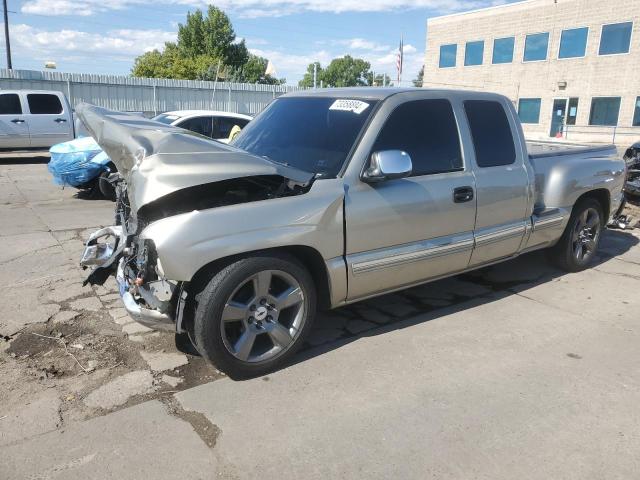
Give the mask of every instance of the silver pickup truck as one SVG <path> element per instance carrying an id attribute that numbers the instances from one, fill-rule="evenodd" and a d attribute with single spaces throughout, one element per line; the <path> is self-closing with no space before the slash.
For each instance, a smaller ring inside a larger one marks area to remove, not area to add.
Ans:
<path id="1" fill-rule="evenodd" d="M 145 325 L 188 334 L 201 355 L 235 378 L 261 374 L 283 364 L 308 335 L 317 308 L 332 308 L 506 260 L 526 252 L 547 248 L 558 265 L 571 272 L 586 268 L 594 256 L 605 224 L 621 205 L 626 166 L 612 145 L 594 148 L 541 145 L 534 151 L 527 148 L 517 114 L 508 98 L 494 94 L 444 90 L 360 88 L 297 92 L 277 98 L 243 130 L 231 147 L 177 128 L 86 105 L 77 110 L 89 130 L 119 169 L 116 225 L 93 233 L 87 244 L 81 264 L 93 267 L 87 282 L 99 284 L 115 273 L 125 307 L 133 318 Z"/>

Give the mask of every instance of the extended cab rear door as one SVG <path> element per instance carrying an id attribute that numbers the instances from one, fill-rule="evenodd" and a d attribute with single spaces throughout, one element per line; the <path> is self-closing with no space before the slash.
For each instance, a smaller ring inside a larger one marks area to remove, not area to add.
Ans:
<path id="1" fill-rule="evenodd" d="M 474 172 L 463 155 L 458 118 L 465 113 L 454 105 L 446 94 L 424 90 L 393 95 L 384 101 L 364 136 L 345 176 L 348 185 L 345 201 L 346 231 L 346 257 L 348 272 L 348 299 L 353 300 L 406 286 L 467 268 L 473 247 L 473 231 L 476 212 Z M 413 167 L 412 176 L 373 184 L 362 181 L 361 172 L 368 167 L 372 152 L 382 150 L 403 150 L 410 155 Z"/>
<path id="2" fill-rule="evenodd" d="M 72 117 L 67 103 L 59 92 L 27 92 L 22 94 L 25 98 L 28 110 L 26 117 L 29 129 L 31 147 L 49 147 L 55 144 L 67 141 L 73 139 L 73 132 Z"/>
<path id="3" fill-rule="evenodd" d="M 526 151 L 521 143 L 521 134 L 507 99 L 493 95 L 484 98 L 476 95 L 463 101 L 466 119 L 468 123 L 471 147 L 469 153 L 475 176 L 477 207 L 476 222 L 474 232 L 475 246 L 470 265 L 476 266 L 511 256 L 519 252 L 525 234 L 530 223 L 531 207 L 531 184 L 526 166 Z"/>

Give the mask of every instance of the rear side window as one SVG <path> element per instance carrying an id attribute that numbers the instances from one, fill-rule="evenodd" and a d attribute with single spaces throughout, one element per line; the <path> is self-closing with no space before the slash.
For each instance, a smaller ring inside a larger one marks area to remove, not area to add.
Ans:
<path id="1" fill-rule="evenodd" d="M 218 117 L 216 123 L 214 120 L 214 124 L 217 124 L 217 129 L 215 126 L 213 133 L 213 138 L 227 138 L 231 131 L 234 126 L 237 125 L 241 128 L 244 128 L 248 122 L 248 120 L 238 118 L 228 117 Z"/>
<path id="2" fill-rule="evenodd" d="M 177 126 L 208 137 L 212 137 L 212 117 L 206 116 L 207 117 L 195 117 L 187 119 L 176 125 Z"/>
<path id="3" fill-rule="evenodd" d="M 27 97 L 29 108 L 31 114 L 60 114 L 64 111 L 62 105 L 58 96 L 50 94 L 28 94 Z"/>
<path id="4" fill-rule="evenodd" d="M 413 166 L 412 176 L 416 176 L 463 170 L 463 164 L 456 121 L 450 101 L 442 99 L 429 99 L 406 102 L 397 107 L 388 118 L 374 145 L 373 151 L 392 150 L 401 150 L 406 152 L 410 155 Z"/>
<path id="5" fill-rule="evenodd" d="M 474 146 L 477 165 L 481 167 L 489 167 L 514 164 L 516 156 L 513 135 L 503 106 L 499 102 L 480 100 L 466 100 L 464 104 Z"/>
<path id="6" fill-rule="evenodd" d="M 0 94 L 0 114 L 5 115 L 11 115 L 22 114 L 22 110 L 19 97 L 17 94 Z"/>

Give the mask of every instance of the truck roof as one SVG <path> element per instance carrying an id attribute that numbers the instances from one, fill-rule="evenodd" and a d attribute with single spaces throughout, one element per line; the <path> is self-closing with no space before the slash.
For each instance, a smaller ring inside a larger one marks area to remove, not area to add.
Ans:
<path id="1" fill-rule="evenodd" d="M 465 97 L 481 96 L 485 98 L 488 96 L 503 97 L 502 95 L 494 93 L 476 92 L 471 90 L 451 89 L 430 88 L 418 87 L 343 87 L 339 88 L 331 88 L 300 90 L 288 93 L 282 96 L 291 97 L 344 97 L 359 98 L 375 100 L 383 100 L 393 95 L 400 93 L 405 93 L 418 92 L 422 90 L 427 90 L 434 92 L 463 95 Z"/>
<path id="2" fill-rule="evenodd" d="M 253 118 L 248 115 L 238 113 L 222 111 L 212 110 L 176 110 L 172 111 L 164 112 L 165 115 L 174 115 L 180 117 L 185 117 L 199 115 L 223 116 L 227 117 L 240 118 L 250 120 Z"/>

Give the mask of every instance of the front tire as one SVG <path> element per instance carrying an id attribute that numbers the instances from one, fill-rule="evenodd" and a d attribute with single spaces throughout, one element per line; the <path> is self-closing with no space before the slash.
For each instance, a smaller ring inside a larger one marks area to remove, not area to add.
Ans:
<path id="1" fill-rule="evenodd" d="M 550 251 L 552 261 L 563 270 L 570 272 L 577 272 L 588 268 L 596 254 L 604 224 L 603 213 L 600 203 L 593 199 L 588 198 L 580 201 L 574 206 L 569 222 L 560 240 Z"/>
<path id="2" fill-rule="evenodd" d="M 292 256 L 281 254 L 265 253 L 242 259 L 228 265 L 213 276 L 205 288 L 196 298 L 197 303 L 193 323 L 193 336 L 197 348 L 207 360 L 232 378 L 244 378 L 262 375 L 283 365 L 302 344 L 312 325 L 316 309 L 316 289 L 312 278 L 307 269 Z"/>

